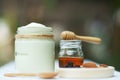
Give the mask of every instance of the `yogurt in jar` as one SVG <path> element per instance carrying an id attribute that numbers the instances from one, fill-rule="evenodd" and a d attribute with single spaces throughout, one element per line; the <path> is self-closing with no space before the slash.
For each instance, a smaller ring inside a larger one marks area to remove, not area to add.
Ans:
<path id="1" fill-rule="evenodd" d="M 55 43 L 53 39 L 53 31 L 51 27 L 47 27 L 44 25 L 37 23 L 31 23 L 25 26 L 19 27 L 17 30 L 17 34 L 15 36 L 16 40 L 15 38 L 15 60 L 16 68 L 17 72 L 32 73 L 49 72 L 53 72 L 54 70 L 54 57 L 55 47 Z"/>

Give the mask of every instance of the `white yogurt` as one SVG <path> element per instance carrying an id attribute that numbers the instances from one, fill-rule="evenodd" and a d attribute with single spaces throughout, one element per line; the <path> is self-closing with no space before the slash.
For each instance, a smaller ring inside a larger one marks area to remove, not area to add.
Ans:
<path id="1" fill-rule="evenodd" d="M 45 72 L 53 72 L 54 70 L 54 54 L 55 50 L 54 49 L 55 45 L 54 41 L 52 37 L 50 38 L 49 36 L 48 38 L 45 36 L 34 38 L 34 36 L 39 35 L 37 36 L 41 35 L 45 35 L 50 36 L 48 35 L 53 35 L 53 32 L 52 28 L 48 27 L 47 27 L 44 25 L 36 23 L 31 23 L 25 26 L 19 27 L 17 30 L 17 35 L 21 36 L 25 36 L 23 37 L 16 37 L 15 44 L 15 58 L 16 68 L 17 72 L 22 72 L 27 73 L 32 72 L 30 73 Z M 29 36 L 29 38 L 26 37 Z"/>

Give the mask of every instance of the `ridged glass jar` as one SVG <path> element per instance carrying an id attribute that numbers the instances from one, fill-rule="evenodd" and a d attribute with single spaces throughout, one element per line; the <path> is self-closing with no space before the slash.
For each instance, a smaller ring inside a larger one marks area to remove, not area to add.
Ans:
<path id="1" fill-rule="evenodd" d="M 59 60 L 59 67 L 62 68 L 71 68 L 69 67 L 73 68 L 71 67 L 76 67 L 80 68 L 80 64 L 81 66 L 83 64 L 83 60 L 84 60 L 82 48 L 81 41 L 79 40 L 62 40 L 60 41 L 60 45 Z"/>

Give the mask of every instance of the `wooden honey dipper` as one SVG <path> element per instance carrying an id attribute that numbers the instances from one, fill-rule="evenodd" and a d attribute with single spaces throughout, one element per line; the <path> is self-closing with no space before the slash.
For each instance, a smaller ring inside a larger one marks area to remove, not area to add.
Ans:
<path id="1" fill-rule="evenodd" d="M 63 31 L 61 34 L 61 39 L 66 40 L 71 40 L 76 39 L 87 42 L 96 44 L 100 44 L 101 43 L 101 39 L 96 37 L 83 36 L 79 36 L 74 33 L 75 32 L 67 31 Z"/>

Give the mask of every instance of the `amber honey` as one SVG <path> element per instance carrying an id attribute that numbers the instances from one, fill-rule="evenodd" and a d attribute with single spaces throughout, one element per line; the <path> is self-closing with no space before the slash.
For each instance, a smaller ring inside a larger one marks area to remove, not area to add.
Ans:
<path id="1" fill-rule="evenodd" d="M 59 67 L 63 68 L 72 67 L 81 67 L 79 66 L 83 64 L 83 58 L 81 57 L 59 57 Z"/>

